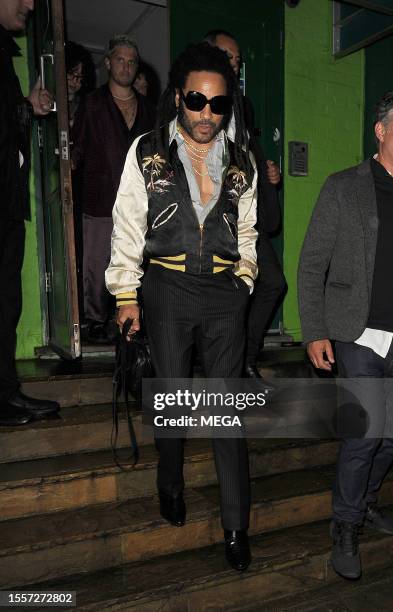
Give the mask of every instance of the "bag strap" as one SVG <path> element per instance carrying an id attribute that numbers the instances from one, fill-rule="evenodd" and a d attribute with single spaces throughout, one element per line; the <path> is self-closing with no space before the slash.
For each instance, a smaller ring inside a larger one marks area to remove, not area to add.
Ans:
<path id="1" fill-rule="evenodd" d="M 127 336 L 132 324 L 132 319 L 127 319 L 123 325 L 122 332 L 119 342 L 113 379 L 112 414 L 112 422 L 111 445 L 114 460 L 117 466 L 123 471 L 129 471 L 135 467 L 139 459 L 139 449 L 131 415 L 128 397 L 128 391 L 126 382 L 127 366 Z M 119 415 L 118 398 L 122 390 L 125 403 L 128 428 L 132 450 L 132 455 L 133 463 L 131 467 L 126 467 L 120 464 L 117 455 L 117 446 L 119 427 Z"/>

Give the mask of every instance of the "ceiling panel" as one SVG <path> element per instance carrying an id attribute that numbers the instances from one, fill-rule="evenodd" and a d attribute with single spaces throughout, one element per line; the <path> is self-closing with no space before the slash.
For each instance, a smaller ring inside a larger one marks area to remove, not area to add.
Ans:
<path id="1" fill-rule="evenodd" d="M 159 74 L 162 86 L 165 86 L 169 65 L 169 39 L 166 0 L 98 0 L 65 0 L 65 7 L 67 30 L 67 38 L 83 45 L 92 53 L 93 59 L 98 69 L 98 79 L 101 84 L 106 78 L 106 74 L 103 68 L 103 58 L 108 42 L 114 34 L 127 33 L 136 41 L 142 58 L 151 63 Z"/>

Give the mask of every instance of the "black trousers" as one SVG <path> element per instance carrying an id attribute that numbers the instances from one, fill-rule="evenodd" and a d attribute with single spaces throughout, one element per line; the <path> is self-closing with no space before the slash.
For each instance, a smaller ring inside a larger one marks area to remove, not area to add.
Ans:
<path id="1" fill-rule="evenodd" d="M 247 326 L 247 341 L 246 354 L 247 362 L 251 365 L 255 365 L 265 332 L 273 315 L 278 302 L 285 292 L 287 288 L 286 281 L 276 254 L 268 236 L 265 232 L 261 231 L 257 246 L 257 260 L 259 273 L 250 302 Z"/>
<path id="2" fill-rule="evenodd" d="M 336 358 L 340 377 L 351 379 L 347 387 L 351 394 L 358 399 L 367 418 L 368 430 L 364 437 L 343 439 L 341 443 L 336 472 L 336 478 L 333 490 L 333 519 L 362 524 L 367 504 L 376 502 L 378 491 L 393 462 L 393 444 L 392 433 L 393 411 L 393 345 L 384 359 L 370 349 L 354 343 L 336 342 Z M 357 411 L 356 403 L 349 408 Z"/>
<path id="3" fill-rule="evenodd" d="M 3 288 L 0 295 L 0 401 L 6 400 L 19 386 L 16 370 L 15 360 L 16 342 L 16 330 L 21 313 L 22 303 L 21 273 L 24 255 L 25 235 L 24 221 L 18 221 L 5 217 L 0 216 L 0 276 Z"/>
<path id="4" fill-rule="evenodd" d="M 207 378 L 240 377 L 242 372 L 245 331 L 245 315 L 249 292 L 247 285 L 228 271 L 210 275 L 198 276 L 170 270 L 151 264 L 145 275 L 142 288 L 145 321 L 156 378 L 190 378 L 193 347 L 198 347 Z M 248 528 L 250 504 L 250 494 L 247 444 L 244 438 L 216 439 L 212 441 L 220 492 L 222 522 L 224 529 L 239 530 Z M 174 496 L 184 489 L 183 467 L 183 439 L 156 438 L 156 445 L 159 452 L 157 482 L 158 490 Z"/>
<path id="5" fill-rule="evenodd" d="M 111 306 L 113 299 L 106 287 L 105 282 L 105 271 L 109 265 L 111 245 L 111 236 L 113 228 L 113 222 L 111 217 L 94 217 L 89 215 L 83 214 L 83 275 L 84 297 L 84 316 L 87 321 L 91 321 L 102 324 L 106 322 L 111 311 Z"/>

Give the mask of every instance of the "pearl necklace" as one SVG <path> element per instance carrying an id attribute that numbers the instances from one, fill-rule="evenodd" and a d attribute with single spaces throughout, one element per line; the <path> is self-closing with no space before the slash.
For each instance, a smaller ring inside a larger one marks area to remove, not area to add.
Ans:
<path id="1" fill-rule="evenodd" d="M 131 94 L 131 95 L 125 98 L 117 96 L 112 93 L 112 97 L 118 100 L 125 101 L 127 101 L 135 97 L 135 94 Z"/>
<path id="2" fill-rule="evenodd" d="M 186 139 L 182 131 L 178 128 L 178 130 L 180 134 L 184 140 L 187 146 L 193 150 L 199 153 L 203 153 L 207 154 L 209 151 L 211 147 L 204 149 L 199 148 L 194 145 L 189 141 Z"/>
<path id="3" fill-rule="evenodd" d="M 193 159 L 196 161 L 200 161 L 205 162 L 207 155 L 200 155 L 192 150 L 190 149 L 191 150 L 187 150 L 187 154 Z M 188 149 L 188 145 L 186 143 L 186 149 Z"/>
<path id="4" fill-rule="evenodd" d="M 204 157 L 200 157 L 193 154 L 192 152 L 188 151 L 187 152 L 188 157 L 194 161 L 195 162 L 202 164 L 206 164 L 206 156 Z"/>
<path id="5" fill-rule="evenodd" d="M 193 170 L 198 176 L 203 177 L 205 177 L 209 175 L 209 173 L 208 171 L 204 173 L 203 172 L 199 172 L 195 167 L 193 163 L 192 166 Z"/>
<path id="6" fill-rule="evenodd" d="M 188 141 L 185 139 L 184 138 L 187 147 L 188 147 L 192 150 L 197 153 L 203 153 L 207 155 L 210 150 L 211 147 L 210 147 L 206 149 L 202 149 L 198 148 L 193 145 Z"/>
<path id="7" fill-rule="evenodd" d="M 206 155 L 204 156 L 200 156 L 190 151 L 186 151 L 188 156 L 191 161 L 191 165 L 193 170 L 197 175 L 201 177 L 205 177 L 209 175 L 209 172 L 200 172 L 195 166 L 194 162 L 203 165 L 203 163 L 206 167 Z M 187 145 L 186 143 L 186 147 L 187 149 Z"/>

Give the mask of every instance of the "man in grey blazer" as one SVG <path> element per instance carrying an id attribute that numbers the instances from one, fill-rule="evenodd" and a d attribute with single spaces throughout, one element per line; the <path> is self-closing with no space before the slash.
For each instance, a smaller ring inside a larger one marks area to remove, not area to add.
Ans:
<path id="1" fill-rule="evenodd" d="M 379 153 L 361 164 L 330 176 L 323 187 L 315 207 L 302 249 L 298 273 L 299 306 L 303 336 L 310 359 L 315 367 L 330 371 L 336 357 L 339 376 L 351 380 L 346 383 L 361 403 L 367 422 L 367 432 L 362 438 L 354 437 L 357 409 L 346 406 L 353 429 L 341 442 L 332 499 L 333 511 L 331 530 L 333 541 L 332 564 L 336 572 L 346 578 L 358 579 L 362 573 L 358 545 L 359 527 L 363 524 L 382 532 L 393 534 L 393 519 L 382 512 L 376 505 L 378 491 L 393 462 L 392 426 L 388 423 L 393 417 L 393 275 L 391 270 L 393 259 L 393 92 L 387 92 L 376 106 L 375 132 Z M 335 355 L 331 340 L 335 345 Z"/>

